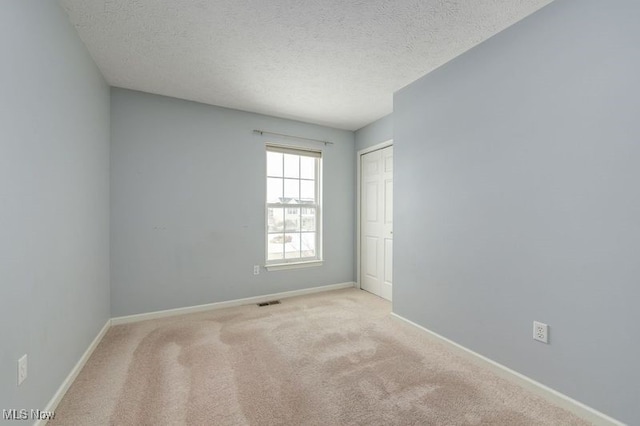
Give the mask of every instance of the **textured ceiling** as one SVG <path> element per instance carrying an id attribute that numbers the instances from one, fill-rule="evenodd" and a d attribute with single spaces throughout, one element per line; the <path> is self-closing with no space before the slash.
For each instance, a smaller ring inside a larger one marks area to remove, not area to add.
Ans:
<path id="1" fill-rule="evenodd" d="M 59 0 L 110 85 L 351 130 L 357 129 L 391 112 L 392 93 L 547 4 L 552 0 Z"/>

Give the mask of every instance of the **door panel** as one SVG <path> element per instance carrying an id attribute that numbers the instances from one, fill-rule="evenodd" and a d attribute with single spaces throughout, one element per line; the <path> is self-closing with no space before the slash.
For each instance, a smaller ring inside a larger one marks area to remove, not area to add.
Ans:
<path id="1" fill-rule="evenodd" d="M 384 210 L 385 224 L 393 224 L 393 180 L 388 178 L 385 182 L 384 205 Z"/>
<path id="2" fill-rule="evenodd" d="M 361 288 L 391 301 L 392 290 L 393 227 L 393 147 L 387 147 L 361 156 L 361 198 L 360 202 L 361 208 L 360 232 L 361 236 L 360 246 L 361 250 Z"/>
<path id="3" fill-rule="evenodd" d="M 378 279 L 378 238 L 374 237 L 368 236 L 365 243 L 366 247 L 365 253 L 366 253 L 365 271 L 365 275 L 374 279 Z"/>
<path id="4" fill-rule="evenodd" d="M 393 239 L 385 239 L 384 258 L 385 263 L 384 272 L 384 280 L 385 284 L 390 285 L 392 284 L 392 275 L 393 243 Z"/>
<path id="5" fill-rule="evenodd" d="M 384 162 L 385 166 L 384 171 L 387 172 L 392 173 L 393 171 L 393 156 L 392 147 L 389 147 L 391 151 L 383 152 L 384 158 Z"/>
<path id="6" fill-rule="evenodd" d="M 367 201 L 365 206 L 366 212 L 366 218 L 367 222 L 378 222 L 378 210 L 377 206 L 378 202 L 378 182 L 369 182 L 366 184 L 365 197 Z"/>

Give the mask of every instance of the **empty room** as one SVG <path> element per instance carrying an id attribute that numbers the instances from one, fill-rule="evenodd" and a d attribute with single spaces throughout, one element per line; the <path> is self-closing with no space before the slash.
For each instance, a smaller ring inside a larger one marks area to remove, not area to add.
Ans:
<path id="1" fill-rule="evenodd" d="M 90 0 L 5 0 L 0 7 L 0 302 L 0 423 L 47 425 L 640 425 L 640 3 L 634 0 L 374 0 L 370 1 Z"/>

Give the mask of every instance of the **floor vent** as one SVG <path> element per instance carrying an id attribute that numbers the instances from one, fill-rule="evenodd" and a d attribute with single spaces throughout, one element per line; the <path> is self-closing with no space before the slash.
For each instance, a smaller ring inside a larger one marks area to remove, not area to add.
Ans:
<path id="1" fill-rule="evenodd" d="M 279 303 L 282 303 L 278 300 L 272 300 L 274 301 L 270 301 L 259 303 L 256 305 L 260 307 L 271 305 L 281 304 Z"/>

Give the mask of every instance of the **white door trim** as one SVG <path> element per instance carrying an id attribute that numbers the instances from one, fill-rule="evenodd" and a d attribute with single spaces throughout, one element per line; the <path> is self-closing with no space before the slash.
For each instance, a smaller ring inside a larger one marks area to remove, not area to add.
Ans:
<path id="1" fill-rule="evenodd" d="M 357 243 L 356 268 L 357 272 L 356 277 L 356 288 L 361 289 L 361 279 L 360 275 L 361 271 L 361 246 L 360 242 L 361 236 L 361 166 L 362 156 L 371 152 L 383 149 L 393 145 L 393 139 L 391 139 L 386 141 L 358 151 L 356 156 L 357 168 L 357 218 L 356 229 L 357 233 L 356 237 Z"/>

